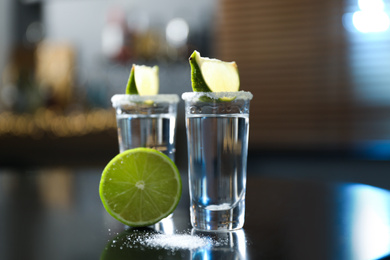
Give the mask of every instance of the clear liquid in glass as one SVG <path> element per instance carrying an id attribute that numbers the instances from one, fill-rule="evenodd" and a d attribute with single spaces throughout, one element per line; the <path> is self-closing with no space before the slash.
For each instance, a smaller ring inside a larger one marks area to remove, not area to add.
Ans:
<path id="1" fill-rule="evenodd" d="M 120 152 L 137 147 L 145 147 L 155 149 L 164 153 L 174 161 L 175 157 L 175 129 L 176 119 L 175 115 L 169 114 L 138 115 L 133 114 L 123 114 L 117 115 L 118 137 Z"/>
<path id="2" fill-rule="evenodd" d="M 191 201 L 192 219 L 192 223 L 195 228 L 203 230 L 229 230 L 241 228 L 244 222 L 246 178 L 246 173 L 248 142 L 249 114 L 240 114 L 208 115 L 197 114 L 195 115 L 187 115 L 187 129 L 189 164 L 189 178 Z"/>

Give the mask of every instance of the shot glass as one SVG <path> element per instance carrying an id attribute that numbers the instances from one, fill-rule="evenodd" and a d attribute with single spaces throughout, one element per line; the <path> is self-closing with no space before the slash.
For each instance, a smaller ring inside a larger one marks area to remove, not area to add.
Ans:
<path id="1" fill-rule="evenodd" d="M 143 147 L 152 148 L 162 152 L 175 162 L 175 142 L 176 128 L 177 106 L 179 100 L 179 96 L 175 94 L 163 94 L 150 96 L 146 96 L 119 94 L 112 97 L 112 105 L 115 109 L 116 113 L 119 147 L 119 152 L 139 147 Z"/>
<path id="2" fill-rule="evenodd" d="M 249 127 L 249 105 L 253 95 L 249 92 L 240 91 L 238 92 L 211 93 L 193 92 L 183 93 L 182 98 L 185 102 L 186 127 L 187 135 L 189 187 L 190 199 L 191 224 L 196 230 L 215 231 L 229 231 L 243 228 L 245 217 L 245 206 L 247 162 Z"/>

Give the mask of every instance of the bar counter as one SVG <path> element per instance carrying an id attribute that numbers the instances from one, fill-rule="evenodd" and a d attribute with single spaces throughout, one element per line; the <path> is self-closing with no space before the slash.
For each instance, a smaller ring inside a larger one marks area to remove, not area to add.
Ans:
<path id="1" fill-rule="evenodd" d="M 0 259 L 29 259 L 33 260 L 58 259 L 205 259 L 313 259 L 320 260 L 388 259 L 390 252 L 390 191 L 385 188 L 362 183 L 304 178 L 288 178 L 281 176 L 271 176 L 265 173 L 266 169 L 251 168 L 248 177 L 246 201 L 246 221 L 243 229 L 227 233 L 197 232 L 191 228 L 189 218 L 189 201 L 187 171 L 182 169 L 183 191 L 181 200 L 172 217 L 148 228 L 133 228 L 127 227 L 115 220 L 105 211 L 99 197 L 98 188 L 102 167 L 49 167 L 41 169 L 0 169 Z M 152 234 L 173 235 L 190 235 L 205 238 L 213 242 L 201 247 L 155 247 L 142 242 Z"/>

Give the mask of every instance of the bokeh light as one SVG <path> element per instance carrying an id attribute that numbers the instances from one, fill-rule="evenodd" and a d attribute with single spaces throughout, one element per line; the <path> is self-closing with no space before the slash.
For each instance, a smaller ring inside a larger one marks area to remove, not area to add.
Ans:
<path id="1" fill-rule="evenodd" d="M 184 19 L 180 18 L 175 18 L 170 21 L 169 22 L 166 27 L 166 39 L 168 43 L 176 47 L 180 47 L 186 44 L 187 42 L 188 37 L 189 33 L 189 28 L 188 24 Z"/>
<path id="2" fill-rule="evenodd" d="M 360 32 L 365 33 L 384 32 L 389 28 L 390 24 L 390 20 L 388 15 L 385 11 L 385 3 L 381 0 L 359 0 L 358 3 L 360 10 L 353 13 L 352 18 L 352 23 L 355 28 Z"/>

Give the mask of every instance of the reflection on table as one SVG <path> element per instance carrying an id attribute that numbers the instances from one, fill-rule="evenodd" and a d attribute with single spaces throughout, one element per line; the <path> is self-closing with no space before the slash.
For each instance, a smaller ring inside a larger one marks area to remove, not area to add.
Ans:
<path id="1" fill-rule="evenodd" d="M 146 229 L 137 229 L 126 227 L 111 217 L 104 209 L 99 198 L 98 191 L 101 169 L 84 169 L 54 168 L 23 171 L 0 170 L 0 259 L 98 259 L 108 253 L 113 255 L 108 259 L 137 259 L 138 255 L 144 259 L 191 259 L 315 259 L 366 260 L 383 258 L 390 254 L 390 191 L 363 184 L 276 179 L 249 174 L 247 191 L 246 222 L 244 228 L 235 232 L 225 233 L 200 232 L 192 229 L 189 223 L 189 200 L 186 174 L 182 172 L 183 184 L 183 196 L 172 217 Z M 170 235 L 185 234 L 207 238 L 214 242 L 198 248 L 186 249 L 171 249 L 152 247 L 137 242 L 134 237 L 141 238 L 145 233 Z M 132 242 L 131 247 L 127 247 L 119 242 Z M 116 247 L 110 247 L 115 240 Z"/>

